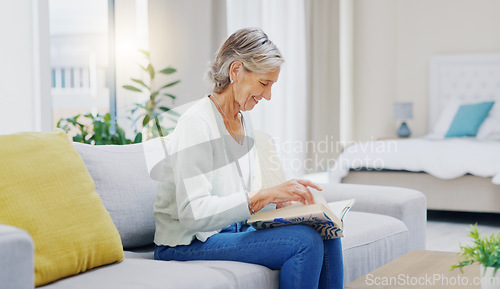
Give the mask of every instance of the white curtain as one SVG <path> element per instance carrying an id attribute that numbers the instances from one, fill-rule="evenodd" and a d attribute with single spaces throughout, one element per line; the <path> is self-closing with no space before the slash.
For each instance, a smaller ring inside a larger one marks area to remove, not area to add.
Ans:
<path id="1" fill-rule="evenodd" d="M 336 159 L 340 153 L 342 148 L 339 142 L 340 120 L 340 32 L 340 0 L 315 0 L 306 2 L 306 14 L 308 62 L 308 128 L 308 142 L 315 145 L 309 147 L 308 154 L 309 164 L 306 168 L 309 173 L 320 172 L 326 172 L 329 167 L 333 167 Z M 343 112 L 348 114 L 348 110 Z"/>
<path id="2" fill-rule="evenodd" d="M 227 0 L 227 25 L 228 35 L 243 27 L 260 27 L 278 47 L 285 58 L 285 62 L 281 69 L 279 80 L 273 87 L 271 101 L 265 101 L 258 104 L 251 112 L 252 122 L 255 129 L 263 131 L 271 136 L 277 145 L 278 150 L 287 178 L 294 178 L 301 177 L 304 172 L 304 165 L 306 154 L 305 144 L 307 136 L 307 80 L 305 7 L 304 0 Z"/>

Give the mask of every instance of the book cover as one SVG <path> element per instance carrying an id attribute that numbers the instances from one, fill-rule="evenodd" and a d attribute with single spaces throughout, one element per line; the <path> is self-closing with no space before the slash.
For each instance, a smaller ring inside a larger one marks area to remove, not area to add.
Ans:
<path id="1" fill-rule="evenodd" d="M 319 232 L 324 240 L 343 237 L 343 218 L 347 212 L 354 203 L 356 199 L 352 199 L 327 203 L 319 191 L 314 194 L 315 200 L 315 204 L 305 205 L 299 203 L 286 207 L 274 210 L 256 212 L 246 223 L 257 229 L 264 229 L 295 224 L 303 224 L 311 226 Z"/>

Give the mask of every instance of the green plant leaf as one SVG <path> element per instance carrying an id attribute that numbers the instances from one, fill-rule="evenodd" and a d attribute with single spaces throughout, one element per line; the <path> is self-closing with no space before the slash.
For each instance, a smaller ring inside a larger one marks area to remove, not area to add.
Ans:
<path id="1" fill-rule="evenodd" d="M 153 68 L 152 64 L 148 64 L 147 68 L 151 79 L 152 80 L 154 79 L 155 75 L 154 66 Z"/>
<path id="2" fill-rule="evenodd" d="M 169 116 L 171 116 L 180 117 L 181 115 L 177 112 L 174 110 L 170 110 L 168 113 Z M 170 119 L 174 119 L 171 117 L 170 117 Z"/>
<path id="3" fill-rule="evenodd" d="M 118 143 L 116 144 L 122 145 L 126 144 L 126 140 L 125 135 L 123 130 L 119 128 L 117 128 L 117 137 L 118 135 L 116 142 Z"/>
<path id="4" fill-rule="evenodd" d="M 173 99 L 174 101 L 176 98 L 177 97 L 171 94 L 166 93 L 162 95 L 167 96 Z"/>
<path id="5" fill-rule="evenodd" d="M 148 114 L 146 115 L 145 116 L 142 123 L 143 127 L 147 125 L 150 120 L 150 115 Z"/>
<path id="6" fill-rule="evenodd" d="M 131 80 L 143 86 L 149 90 L 150 90 L 149 86 L 145 84 L 142 80 L 131 78 Z"/>
<path id="7" fill-rule="evenodd" d="M 98 121 L 94 122 L 94 133 L 93 138 L 95 142 L 96 145 L 102 145 L 102 133 L 101 135 L 102 127 L 102 122 Z"/>
<path id="8" fill-rule="evenodd" d="M 135 143 L 139 143 L 142 142 L 142 134 L 140 131 L 136 136 L 133 142 Z"/>
<path id="9" fill-rule="evenodd" d="M 145 56 L 149 58 L 150 57 L 150 53 L 148 51 L 141 49 L 138 50 L 138 51 L 145 55 Z"/>
<path id="10" fill-rule="evenodd" d="M 134 87 L 128 89 L 138 92 L 147 92 L 144 88 L 149 89 L 149 99 L 141 104 L 137 104 L 130 110 L 131 114 L 128 119 L 132 120 L 132 127 L 136 133 L 144 128 L 148 128 L 148 136 L 143 136 L 145 137 L 157 135 L 163 132 L 163 128 L 158 128 L 160 122 L 150 123 L 155 117 L 163 117 L 159 114 L 168 111 L 169 115 L 168 119 L 175 124 L 178 118 L 170 114 L 179 115 L 165 106 L 160 107 L 158 97 L 161 96 L 161 98 L 168 97 L 172 99 L 172 103 L 176 100 L 176 96 L 169 94 L 164 94 L 161 90 L 175 85 L 181 82 L 179 80 L 171 82 L 156 90 L 153 89 L 152 83 L 157 73 L 168 75 L 175 73 L 178 70 L 169 66 L 162 69 L 163 70 L 156 71 L 150 59 L 151 54 L 146 50 L 139 50 L 148 60 L 147 64 L 142 65 L 137 63 L 141 68 L 149 74 L 150 79 L 143 80 L 131 78 L 134 83 L 127 87 Z M 120 143 L 120 137 L 118 133 L 117 140 Z M 141 119 L 142 126 L 138 123 Z"/>
<path id="11" fill-rule="evenodd" d="M 76 142 L 84 143 L 84 140 L 82 135 L 81 134 L 77 134 L 79 135 L 75 135 L 73 138 L 73 141 Z"/>
<path id="12" fill-rule="evenodd" d="M 468 236 L 473 240 L 473 244 L 469 246 L 460 246 L 460 251 L 458 254 L 459 257 L 458 264 L 452 265 L 451 269 L 460 268 L 462 271 L 462 267 L 470 265 L 477 262 L 487 267 L 500 268 L 500 234 L 481 237 L 481 236 L 476 224 L 470 227 Z"/>
<path id="13" fill-rule="evenodd" d="M 106 113 L 104 117 L 104 119 L 106 122 L 110 122 L 111 120 L 111 115 L 108 113 Z"/>
<path id="14" fill-rule="evenodd" d="M 156 128 L 156 134 L 154 135 L 159 136 L 163 137 L 164 135 L 162 131 L 162 128 L 156 115 L 155 118 L 154 122 L 155 124 L 154 128 Z"/>
<path id="15" fill-rule="evenodd" d="M 125 86 L 121 86 L 125 89 L 137 92 L 141 92 L 143 91 L 133 86 L 129 85 L 123 85 Z"/>
<path id="16" fill-rule="evenodd" d="M 159 72 L 163 74 L 171 74 L 176 72 L 177 70 L 171 67 L 167 67 L 160 71 Z"/>
<path id="17" fill-rule="evenodd" d="M 150 99 L 153 100 L 154 100 L 159 93 L 159 91 L 157 91 L 153 92 L 150 96 Z"/>
<path id="18" fill-rule="evenodd" d="M 135 105 L 143 109 L 147 109 L 145 104 L 137 103 L 135 103 Z"/>
<path id="19" fill-rule="evenodd" d="M 66 118 L 68 119 L 63 120 L 73 125 L 74 126 L 78 126 L 78 122 L 75 120 L 70 118 Z"/>
<path id="20" fill-rule="evenodd" d="M 173 82 L 172 82 L 165 85 L 160 88 L 161 89 L 162 89 L 173 86 L 181 82 L 182 81 L 178 80 Z"/>

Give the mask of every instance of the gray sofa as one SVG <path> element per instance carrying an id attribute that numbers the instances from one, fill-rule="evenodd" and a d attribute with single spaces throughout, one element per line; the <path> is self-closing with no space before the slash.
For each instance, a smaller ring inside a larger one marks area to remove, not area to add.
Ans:
<path id="1" fill-rule="evenodd" d="M 274 271 L 262 266 L 235 262 L 217 261 L 166 262 L 153 260 L 153 240 L 155 225 L 152 209 L 155 200 L 157 183 L 150 178 L 146 165 L 142 144 L 118 146 L 93 146 L 76 143 L 74 145 L 84 161 L 88 170 L 95 182 L 96 190 L 113 220 L 120 234 L 125 252 L 125 260 L 121 263 L 104 266 L 39 287 L 46 289 L 75 289 L 80 288 L 105 289 L 116 288 L 125 289 L 132 288 L 136 289 L 197 288 L 278 288 L 279 271 Z M 414 249 L 425 249 L 426 200 L 422 193 L 414 190 L 392 187 L 338 184 L 332 185 L 323 184 L 324 194 L 328 201 L 356 198 L 356 203 L 346 217 L 344 227 L 346 236 L 342 239 L 345 271 L 345 282 L 347 283 L 392 260 Z M 16 289 L 33 288 L 33 243 L 28 233 L 16 228 L 0 224 L 0 288 Z"/>

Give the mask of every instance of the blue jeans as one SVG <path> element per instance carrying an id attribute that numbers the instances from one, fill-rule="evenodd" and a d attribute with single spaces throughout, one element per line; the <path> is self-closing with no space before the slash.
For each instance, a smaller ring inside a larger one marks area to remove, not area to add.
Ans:
<path id="1" fill-rule="evenodd" d="M 323 241 L 318 232 L 310 226 L 302 225 L 293 225 L 261 230 L 235 223 L 212 236 L 204 242 L 195 239 L 190 245 L 183 245 L 174 247 L 162 246 L 156 246 L 154 256 L 156 260 L 175 260 L 179 261 L 200 260 L 221 260 L 236 261 L 263 265 L 273 270 L 280 269 L 280 288 L 302 288 L 306 289 L 319 288 L 343 288 L 343 264 L 341 242 L 339 238 Z"/>

